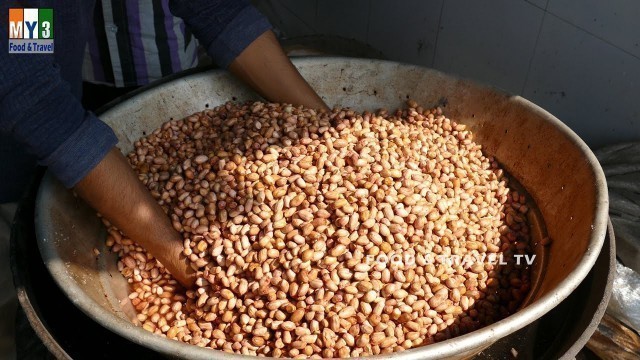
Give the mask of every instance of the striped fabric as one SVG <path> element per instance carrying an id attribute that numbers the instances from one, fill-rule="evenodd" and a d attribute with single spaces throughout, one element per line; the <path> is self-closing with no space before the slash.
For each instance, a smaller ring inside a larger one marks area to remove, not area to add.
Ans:
<path id="1" fill-rule="evenodd" d="M 180 18 L 174 17 L 169 10 L 169 0 L 98 0 L 95 5 L 93 32 L 90 37 L 85 53 L 83 72 L 83 80 L 95 83 L 113 85 L 117 87 L 139 86 L 147 84 L 164 76 L 197 66 L 197 42 Z"/>

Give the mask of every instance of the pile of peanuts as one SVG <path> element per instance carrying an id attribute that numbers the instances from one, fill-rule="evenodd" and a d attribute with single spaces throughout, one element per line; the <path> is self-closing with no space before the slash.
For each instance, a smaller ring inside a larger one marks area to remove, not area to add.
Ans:
<path id="1" fill-rule="evenodd" d="M 183 290 L 158 261 L 112 226 L 106 244 L 120 256 L 118 268 L 132 286 L 129 298 L 137 311 L 137 321 L 148 331 L 194 345 L 247 355 L 301 358 L 354 357 L 395 352 L 426 345 L 473 331 L 515 312 L 530 289 L 530 268 L 512 261 L 512 255 L 532 253 L 525 195 L 509 189 L 507 178 L 495 160 L 484 155 L 465 126 L 446 118 L 440 109 L 425 109 L 410 100 L 407 109 L 360 113 L 344 108 L 322 113 L 289 105 L 261 103 L 227 104 L 169 122 L 139 141 L 127 158 L 184 238 L 184 252 L 198 276 L 195 289 Z M 476 256 L 480 261 L 463 263 L 445 260 L 453 256 Z M 507 265 L 498 265 L 481 256 L 502 255 Z"/>

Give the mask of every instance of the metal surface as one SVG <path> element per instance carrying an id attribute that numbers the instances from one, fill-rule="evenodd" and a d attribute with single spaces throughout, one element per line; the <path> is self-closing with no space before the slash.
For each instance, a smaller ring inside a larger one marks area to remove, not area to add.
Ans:
<path id="1" fill-rule="evenodd" d="M 13 280 L 18 300 L 31 327 L 52 356 L 57 359 L 72 359 L 59 344 L 49 330 L 46 323 L 42 321 L 40 306 L 35 300 L 34 296 L 36 284 L 32 280 L 32 275 L 29 264 L 31 259 L 39 259 L 38 253 L 28 244 L 34 228 L 23 221 L 25 216 L 32 216 L 34 207 L 33 200 L 26 204 L 25 199 L 22 199 L 15 215 L 11 233 L 10 252 L 10 258 Z M 42 175 L 42 169 L 38 169 L 38 181 L 32 181 L 28 188 L 28 193 L 25 197 L 32 197 Z M 20 342 L 28 339 L 21 338 L 20 334 L 16 333 L 17 352 L 21 350 Z M 39 279 L 46 278 L 47 274 Z M 32 249 L 29 254 L 27 249 Z"/>
<path id="2" fill-rule="evenodd" d="M 103 327 L 83 313 L 71 303 L 54 282 L 39 255 L 35 237 L 33 216 L 38 179 L 18 208 L 11 238 L 11 264 L 16 288 L 25 317 L 16 322 L 28 324 L 17 329 L 18 343 L 18 360 L 39 360 L 52 357 L 59 359 L 99 359 L 134 358 L 138 360 L 157 359 L 158 353 L 131 342 Z M 584 353 L 580 351 L 593 332 L 605 309 L 611 292 L 612 279 L 615 273 L 615 246 L 613 230 L 610 226 L 603 248 L 594 267 L 576 290 L 558 306 L 528 326 L 499 340 L 472 359 L 485 360 L 510 358 L 512 348 L 518 352 L 518 359 L 571 359 Z M 25 328 L 30 324 L 33 330 Z M 43 345 L 37 344 L 40 338 Z"/>
<path id="3" fill-rule="evenodd" d="M 157 354 L 141 346 L 137 346 L 101 326 L 74 306 L 56 284 L 46 268 L 39 253 L 34 230 L 34 211 L 36 194 L 42 174 L 39 174 L 36 180 L 28 189 L 26 196 L 21 200 L 15 218 L 11 235 L 11 266 L 15 287 L 22 310 L 17 316 L 16 325 L 17 360 L 35 360 L 54 359 L 63 360 L 78 359 L 107 360 L 120 358 L 124 359 L 149 360 L 158 358 Z"/>
<path id="4" fill-rule="evenodd" d="M 563 340 L 555 343 L 556 348 L 550 347 L 549 351 L 565 354 L 559 359 L 564 360 L 574 359 L 595 332 L 606 311 L 612 292 L 613 282 L 616 272 L 616 245 L 613 225 L 609 219 L 607 230 L 608 235 L 605 241 L 601 254 L 594 265 L 590 276 L 585 279 L 572 295 L 584 301 L 583 312 L 592 316 L 584 316 L 579 313 L 573 312 L 571 317 L 566 318 L 564 326 L 559 329 Z M 577 331 L 575 329 L 585 329 Z"/>
<path id="5" fill-rule="evenodd" d="M 543 216 L 547 230 L 552 239 L 547 263 L 530 304 L 510 317 L 475 332 L 435 344 L 390 355 L 383 358 L 421 359 L 446 357 L 464 358 L 474 355 L 491 344 L 533 322 L 562 302 L 581 282 L 595 263 L 605 238 L 608 206 L 606 183 L 600 166 L 587 146 L 567 127 L 546 111 L 518 96 L 512 96 L 426 68 L 381 61 L 338 58 L 309 58 L 295 61 L 302 74 L 329 104 L 352 107 L 358 110 L 401 107 L 406 99 L 411 98 L 426 106 L 443 105 L 449 117 L 470 127 L 486 154 L 495 156 L 507 171 L 529 191 Z M 44 261 L 54 278 L 74 304 L 102 325 L 131 340 L 171 356 L 195 359 L 244 357 L 199 348 L 158 337 L 131 324 L 120 300 L 126 298 L 127 284 L 115 269 L 115 257 L 104 248 L 105 233 L 94 213 L 50 176 L 46 176 L 39 191 L 36 212 L 36 231 Z M 131 151 L 133 142 L 172 118 L 180 118 L 207 107 L 212 107 L 231 99 L 241 101 L 258 97 L 225 72 L 209 71 L 184 77 L 149 89 L 105 112 L 101 117 L 116 130 L 123 152 Z M 91 252 L 95 246 L 103 254 L 96 259 Z"/>
<path id="6" fill-rule="evenodd" d="M 517 359 L 557 359 L 568 360 L 575 359 L 584 354 L 583 349 L 595 331 L 604 314 L 612 292 L 613 277 L 615 276 L 615 256 L 616 252 L 614 231 L 610 221 L 603 248 L 593 268 L 577 289 L 559 305 L 539 319 L 520 330 L 498 341 L 475 357 L 474 360 L 487 359 L 503 359 L 512 357 L 511 349 L 516 350 L 518 354 Z"/>

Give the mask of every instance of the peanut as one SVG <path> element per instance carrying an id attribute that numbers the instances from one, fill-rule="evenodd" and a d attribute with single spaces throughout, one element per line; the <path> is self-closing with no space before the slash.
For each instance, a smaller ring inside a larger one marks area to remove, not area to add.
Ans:
<path id="1" fill-rule="evenodd" d="M 117 267 L 132 286 L 129 297 L 144 329 L 190 344 L 242 354 L 295 358 L 376 355 L 425 345 L 474 330 L 515 311 L 530 287 L 528 269 L 509 265 L 501 267 L 484 262 L 460 264 L 434 260 L 429 256 L 522 254 L 530 250 L 525 193 L 513 191 L 495 159 L 485 156 L 469 130 L 444 116 L 441 109 L 424 109 L 411 100 L 408 108 L 396 112 L 360 113 L 343 108 L 323 113 L 301 107 L 257 102 L 241 105 L 229 103 L 170 122 L 135 143 L 135 150 L 127 156 L 142 182 L 172 219 L 173 227 L 183 235 L 184 254 L 197 271 L 196 289 L 183 290 L 155 258 L 105 221 L 109 231 L 106 244 L 121 257 Z M 399 260 L 409 254 L 415 261 Z"/>

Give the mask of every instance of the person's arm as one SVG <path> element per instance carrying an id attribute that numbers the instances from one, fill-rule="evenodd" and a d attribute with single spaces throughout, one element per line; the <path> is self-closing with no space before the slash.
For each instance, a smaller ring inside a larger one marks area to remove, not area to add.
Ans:
<path id="1" fill-rule="evenodd" d="M 0 54 L 0 131 L 8 133 L 39 159 L 40 164 L 44 165 L 68 188 L 74 188 L 84 199 L 133 240 L 146 248 L 184 285 L 189 286 L 195 281 L 182 254 L 183 243 L 180 235 L 171 225 L 170 220 L 139 180 L 126 160 L 115 147 L 118 139 L 108 126 L 83 108 L 78 99 L 72 94 L 69 84 L 63 80 L 52 56 L 38 54 L 30 55 L 9 55 L 5 48 Z M 0 39 L 7 39 L 7 31 L 3 26 L 0 30 Z"/>
<path id="2" fill-rule="evenodd" d="M 230 64 L 228 70 L 249 85 L 261 95 L 271 101 L 306 106 L 311 108 L 329 110 L 328 107 L 300 74 L 284 52 L 272 31 L 267 30 L 242 51 L 238 57 Z"/>
<path id="3" fill-rule="evenodd" d="M 304 105 L 312 108 L 328 110 L 327 106 L 300 74 L 285 54 L 272 32 L 270 24 L 262 14 L 245 0 L 170 0 L 170 7 L 173 14 L 182 18 L 218 65 L 229 70 L 268 100 L 276 102 L 290 103 L 296 105 Z"/>
<path id="4" fill-rule="evenodd" d="M 156 257 L 171 273 L 180 283 L 188 287 L 195 282 L 195 272 L 188 264 L 186 257 L 180 255 L 183 249 L 182 237 L 176 232 L 167 216 L 133 172 L 127 160 L 117 148 L 113 148 L 96 167 L 91 170 L 74 188 L 77 193 L 114 225 Z"/>

